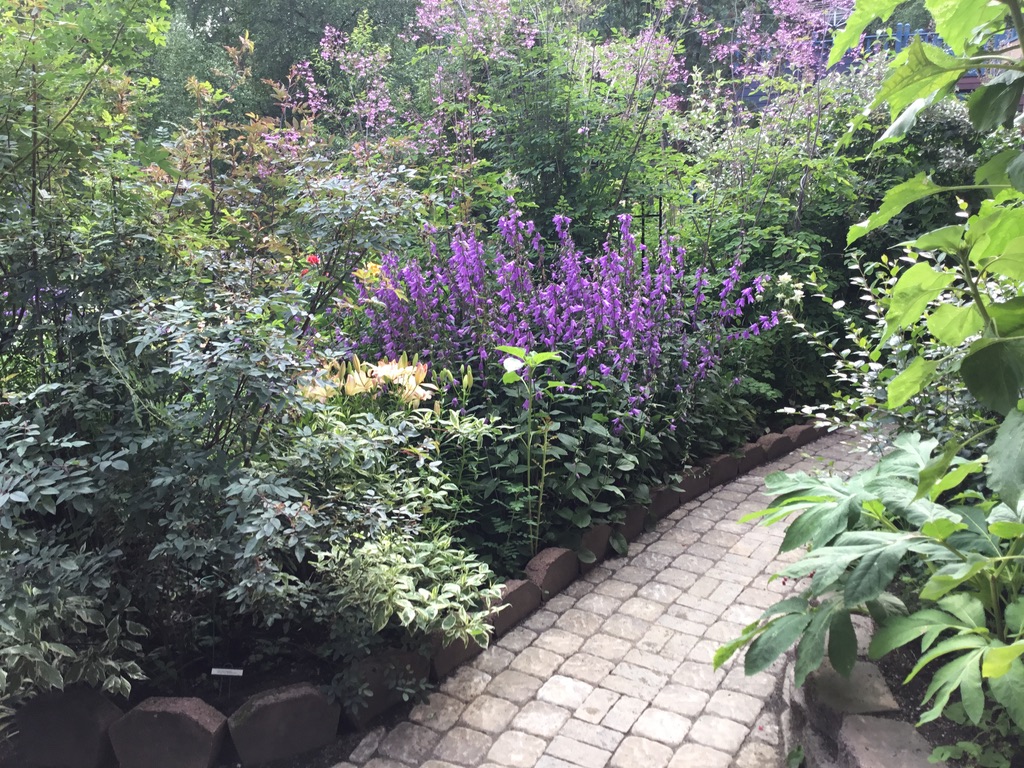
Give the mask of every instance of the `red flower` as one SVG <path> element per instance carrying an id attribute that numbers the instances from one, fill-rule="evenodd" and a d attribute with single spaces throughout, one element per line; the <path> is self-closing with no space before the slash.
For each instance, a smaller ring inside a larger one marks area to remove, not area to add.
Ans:
<path id="1" fill-rule="evenodd" d="M 307 269 L 303 269 L 300 274 L 300 276 L 305 276 L 311 270 Z"/>
<path id="2" fill-rule="evenodd" d="M 318 265 L 320 262 L 320 257 L 316 254 L 309 254 L 306 259 L 307 263 L 314 265 Z"/>

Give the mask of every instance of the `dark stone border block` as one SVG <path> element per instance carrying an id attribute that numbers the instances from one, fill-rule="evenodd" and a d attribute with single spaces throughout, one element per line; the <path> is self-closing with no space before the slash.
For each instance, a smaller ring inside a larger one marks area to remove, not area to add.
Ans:
<path id="1" fill-rule="evenodd" d="M 251 697 L 228 718 L 228 727 L 242 763 L 246 768 L 296 756 L 322 747 L 333 741 L 338 729 L 340 710 L 339 704 L 331 704 L 325 695 L 308 682 L 262 691 Z"/>
<path id="2" fill-rule="evenodd" d="M 543 597 L 540 586 L 528 580 L 510 580 L 503 585 L 502 590 L 501 609 L 493 613 L 490 622 L 494 628 L 494 638 L 502 636 L 518 623 L 533 613 L 541 604 Z"/>
<path id="3" fill-rule="evenodd" d="M 730 455 L 723 454 L 712 458 L 703 463 L 707 469 L 709 484 L 712 488 L 726 483 L 736 478 L 739 470 L 739 460 Z"/>
<path id="4" fill-rule="evenodd" d="M 120 768 L 211 768 L 217 760 L 227 728 L 227 718 L 221 713 L 197 697 L 152 697 L 143 701 L 110 727 L 110 737 Z"/>
<path id="5" fill-rule="evenodd" d="M 642 506 L 633 504 L 626 508 L 624 513 L 625 517 L 623 522 L 615 526 L 615 532 L 620 534 L 628 541 L 633 541 L 637 538 L 644 532 L 648 513 L 648 509 Z"/>
<path id="6" fill-rule="evenodd" d="M 579 562 L 575 553 L 569 549 L 557 547 L 551 547 L 541 551 L 528 562 L 525 568 L 527 579 L 539 588 L 543 599 L 546 600 L 562 591 L 575 580 L 579 573 Z"/>
<path id="7" fill-rule="evenodd" d="M 580 546 L 595 555 L 595 560 L 590 563 L 585 563 L 581 560 L 579 566 L 581 573 L 586 573 L 594 568 L 607 557 L 610 547 L 610 539 L 612 532 L 611 526 L 605 522 L 593 525 L 584 532 L 581 537 Z"/>
<path id="8" fill-rule="evenodd" d="M 60 692 L 44 693 L 31 700 L 19 710 L 16 717 L 21 755 L 29 766 L 44 768 L 104 768 L 114 765 L 114 756 L 108 734 L 109 727 L 123 716 L 123 711 L 100 692 L 82 687 Z"/>
<path id="9" fill-rule="evenodd" d="M 774 461 L 790 453 L 795 447 L 791 437 L 781 434 L 767 434 L 758 439 L 757 443 L 765 452 L 766 461 Z"/>

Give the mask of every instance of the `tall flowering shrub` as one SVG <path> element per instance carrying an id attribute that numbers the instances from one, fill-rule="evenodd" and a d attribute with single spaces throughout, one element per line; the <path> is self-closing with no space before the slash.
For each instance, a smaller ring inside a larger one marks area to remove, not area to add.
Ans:
<path id="1" fill-rule="evenodd" d="M 653 250 L 636 241 L 630 215 L 620 215 L 616 236 L 591 253 L 574 244 L 568 217 L 555 217 L 555 243 L 544 242 L 535 225 L 514 208 L 501 218 L 493 244 L 469 230 L 457 230 L 446 245 L 431 231 L 425 258 L 406 262 L 393 253 L 372 270 L 364 270 L 355 311 L 346 328 L 360 356 L 391 358 L 416 355 L 428 365 L 452 406 L 497 420 L 505 431 L 502 443 L 485 449 L 492 463 L 481 473 L 488 481 L 464 489 L 479 514 L 459 521 L 462 534 L 497 560 L 512 564 L 540 539 L 568 543 L 595 518 L 614 520 L 616 508 L 629 499 L 623 489 L 636 489 L 640 501 L 650 484 L 666 481 L 665 471 L 693 458 L 694 440 L 706 437 L 708 421 L 703 406 L 709 397 L 720 398 L 733 377 L 722 375 L 722 360 L 740 340 L 769 331 L 779 323 L 777 313 L 760 311 L 758 302 L 767 281 L 762 275 L 745 281 L 736 262 L 719 275 L 687 262 L 685 249 L 669 239 Z M 468 369 L 472 386 L 462 385 L 444 372 Z M 748 436 L 740 429 L 721 438 L 720 449 Z M 722 426 L 731 417 L 718 398 L 714 416 Z M 508 533 L 507 547 L 495 533 Z"/>
<path id="2" fill-rule="evenodd" d="M 831 23 L 848 13 L 852 4 L 840 0 L 827 6 L 810 0 L 765 0 L 738 7 L 734 19 L 707 19 L 697 16 L 701 29 L 700 35 L 712 61 L 724 66 L 733 77 L 761 82 L 782 74 L 812 80 L 825 72 L 825 48 L 821 41 L 828 39 Z"/>
<path id="3" fill-rule="evenodd" d="M 734 263 L 716 290 L 711 288 L 706 268 L 688 268 L 684 247 L 666 239 L 656 252 L 637 242 L 629 214 L 620 215 L 617 243 L 606 242 L 595 256 L 587 256 L 573 241 L 568 217 L 554 217 L 557 245 L 548 249 L 534 225 L 515 208 L 499 220 L 500 241 L 493 253 L 476 233 L 458 230 L 444 252 L 435 239 L 429 243 L 430 259 L 403 264 L 394 253 L 381 263 L 381 279 L 360 288 L 366 320 L 359 347 L 389 357 L 415 352 L 435 366 L 453 368 L 472 360 L 486 382 L 487 363 L 499 345 L 560 351 L 571 366 L 566 375 L 577 384 L 595 378 L 636 386 L 637 402 L 653 398 L 658 389 L 703 380 L 720 361 L 726 345 L 739 338 L 759 334 L 778 324 L 777 314 L 757 315 L 753 305 L 764 289 L 765 277 L 757 276 L 748 285 L 742 284 L 739 263 Z"/>
<path id="4" fill-rule="evenodd" d="M 634 33 L 599 33 L 599 17 L 588 3 L 548 3 L 421 0 L 410 26 L 386 45 L 377 41 L 370 18 L 365 14 L 351 32 L 326 28 L 316 57 L 293 68 L 296 95 L 305 112 L 333 131 L 373 151 L 416 168 L 449 215 L 444 222 L 465 221 L 485 210 L 497 210 L 509 189 L 541 209 L 545 226 L 556 212 L 570 214 L 577 222 L 578 236 L 597 244 L 615 227 L 615 215 L 630 210 L 632 200 L 653 195 L 644 171 L 663 163 L 665 127 L 672 122 L 686 78 L 679 46 L 669 28 L 679 9 L 670 1 L 654 4 L 646 24 Z"/>

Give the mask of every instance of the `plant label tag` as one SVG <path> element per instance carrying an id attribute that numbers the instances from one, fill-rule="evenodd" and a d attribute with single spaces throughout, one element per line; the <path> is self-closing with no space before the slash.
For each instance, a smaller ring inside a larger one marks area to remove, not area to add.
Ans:
<path id="1" fill-rule="evenodd" d="M 243 669 L 219 668 L 211 668 L 211 676 L 243 677 Z"/>

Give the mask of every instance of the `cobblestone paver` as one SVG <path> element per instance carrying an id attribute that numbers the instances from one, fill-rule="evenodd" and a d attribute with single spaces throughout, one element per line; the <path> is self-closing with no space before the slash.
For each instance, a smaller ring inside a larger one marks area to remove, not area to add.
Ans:
<path id="1" fill-rule="evenodd" d="M 851 436 L 834 434 L 681 506 L 631 545 L 628 557 L 609 560 L 589 572 L 472 662 L 455 672 L 401 724 L 369 733 L 347 762 L 334 768 L 466 768 L 781 768 L 784 764 L 778 718 L 771 704 L 780 682 L 781 665 L 752 677 L 745 677 L 739 657 L 716 672 L 711 663 L 715 650 L 780 598 L 787 586 L 767 580 L 783 563 L 776 555 L 785 530 L 739 523 L 740 517 L 764 507 L 767 499 L 761 493 L 764 475 L 777 470 L 829 470 L 842 475 L 871 464 L 870 456 L 855 450 Z"/>

